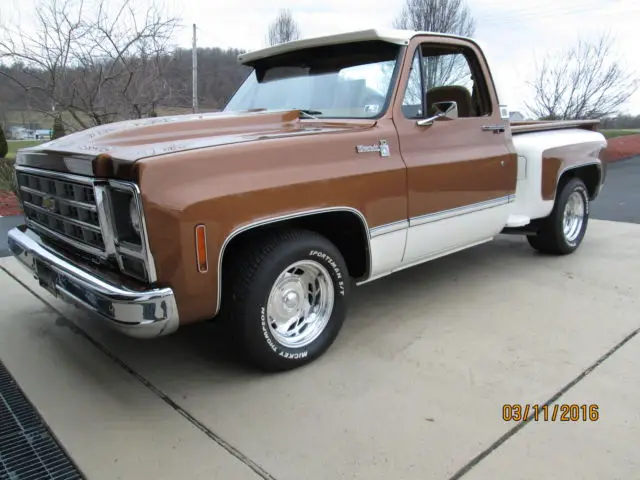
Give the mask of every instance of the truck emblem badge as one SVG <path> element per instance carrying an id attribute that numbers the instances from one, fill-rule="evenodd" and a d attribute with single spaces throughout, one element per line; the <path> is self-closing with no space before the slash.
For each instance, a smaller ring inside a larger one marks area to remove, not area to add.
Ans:
<path id="1" fill-rule="evenodd" d="M 379 152 L 381 157 L 390 157 L 390 148 L 386 140 L 380 140 L 378 144 L 374 145 L 357 145 L 356 148 L 357 153 L 368 153 Z"/>
<path id="2" fill-rule="evenodd" d="M 55 198 L 48 196 L 42 198 L 42 207 L 47 210 L 52 212 L 55 211 L 56 205 L 56 203 Z"/>
<path id="3" fill-rule="evenodd" d="M 380 143 L 380 153 L 381 157 L 389 157 L 390 155 L 390 148 L 386 140 L 381 140 Z"/>

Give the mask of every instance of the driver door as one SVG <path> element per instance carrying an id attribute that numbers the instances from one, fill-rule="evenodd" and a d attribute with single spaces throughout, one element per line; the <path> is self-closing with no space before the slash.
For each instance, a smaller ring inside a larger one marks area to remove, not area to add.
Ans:
<path id="1" fill-rule="evenodd" d="M 514 199 L 517 179 L 517 157 L 506 136 L 507 120 L 501 117 L 495 93 L 479 51 L 471 43 L 457 39 L 438 39 L 437 43 L 417 38 L 408 48 L 414 51 L 410 68 L 406 66 L 400 78 L 401 85 L 398 94 L 402 101 L 395 104 L 394 121 L 399 134 L 401 153 L 408 170 L 408 215 L 410 224 L 403 264 L 407 265 L 420 262 L 489 240 L 500 232 L 507 223 L 511 203 Z M 439 102 L 456 102 L 457 118 L 449 119 L 440 118 L 426 125 L 418 125 L 419 121 L 432 117 L 438 110 L 432 105 Z M 495 125 L 503 125 L 506 129 L 501 131 L 493 129 Z"/>

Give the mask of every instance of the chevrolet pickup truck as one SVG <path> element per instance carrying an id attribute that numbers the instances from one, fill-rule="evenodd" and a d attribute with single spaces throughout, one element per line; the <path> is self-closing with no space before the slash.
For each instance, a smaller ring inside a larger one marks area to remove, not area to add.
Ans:
<path id="1" fill-rule="evenodd" d="M 403 269 L 490 241 L 500 234 L 522 234 L 534 249 L 546 255 L 569 255 L 581 245 L 587 228 L 590 204 L 600 193 L 606 173 L 599 156 L 607 144 L 595 121 L 510 123 L 506 106 L 501 106 L 484 51 L 473 39 L 425 32 L 367 30 L 296 41 L 240 55 L 239 59 L 251 72 L 222 112 L 130 120 L 98 126 L 18 152 L 15 175 L 26 220 L 8 234 L 10 249 L 48 292 L 80 308 L 127 335 L 143 339 L 167 335 L 198 322 L 220 319 L 230 322 L 229 335 L 245 353 L 250 364 L 268 371 L 281 371 L 305 365 L 323 355 L 336 339 L 346 316 L 350 289 Z"/>

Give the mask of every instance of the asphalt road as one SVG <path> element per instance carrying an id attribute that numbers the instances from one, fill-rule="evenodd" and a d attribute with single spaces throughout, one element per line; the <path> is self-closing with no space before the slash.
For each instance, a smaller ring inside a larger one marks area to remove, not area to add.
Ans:
<path id="1" fill-rule="evenodd" d="M 635 223 L 640 223 L 640 156 L 630 159 L 609 164 L 605 186 L 599 198 L 594 201 L 591 206 L 591 217 L 596 219 Z"/>
<path id="2" fill-rule="evenodd" d="M 630 159 L 613 163 L 609 165 L 605 187 L 600 196 L 591 206 L 591 216 L 596 219 L 635 223 L 640 223 L 640 156 Z M 8 231 L 16 225 L 22 222 L 22 216 L 14 217 L 0 217 L 0 257 L 8 256 L 6 239 Z"/>

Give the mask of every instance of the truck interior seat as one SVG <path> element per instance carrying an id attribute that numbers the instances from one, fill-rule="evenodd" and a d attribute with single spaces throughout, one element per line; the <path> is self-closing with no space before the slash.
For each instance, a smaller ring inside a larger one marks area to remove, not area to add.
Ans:
<path id="1" fill-rule="evenodd" d="M 457 104 L 459 117 L 468 117 L 472 116 L 472 102 L 471 95 L 466 87 L 452 85 L 454 86 L 445 86 L 435 87 L 427 91 L 426 95 L 428 108 L 429 116 L 436 115 L 436 110 L 432 105 L 435 103 L 445 101 L 455 101 Z"/>

